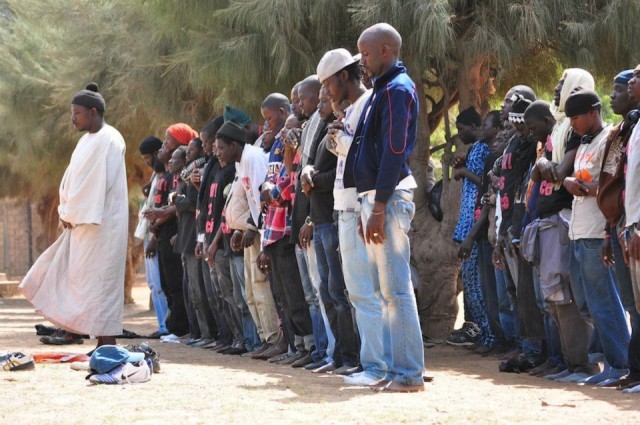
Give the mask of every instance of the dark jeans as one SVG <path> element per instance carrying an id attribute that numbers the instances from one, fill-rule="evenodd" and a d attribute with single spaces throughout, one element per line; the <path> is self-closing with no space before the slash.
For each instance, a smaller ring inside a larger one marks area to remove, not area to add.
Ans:
<path id="1" fill-rule="evenodd" d="M 220 248 L 216 253 L 215 258 L 215 269 L 218 279 L 218 284 L 222 301 L 222 313 L 232 333 L 234 343 L 244 346 L 244 338 L 242 328 L 242 320 L 240 312 L 236 304 L 233 291 L 233 284 L 231 276 L 231 271 L 229 257 L 224 256 L 224 249 Z"/>
<path id="2" fill-rule="evenodd" d="M 500 321 L 500 308 L 499 304 L 495 272 L 492 262 L 492 255 L 493 249 L 486 238 L 477 240 L 478 252 L 478 263 L 482 288 L 482 293 L 489 324 L 496 338 L 497 344 L 506 344 L 506 337 Z"/>
<path id="3" fill-rule="evenodd" d="M 336 364 L 354 366 L 359 363 L 359 339 L 354 327 L 350 304 L 348 298 L 338 250 L 338 228 L 332 223 L 317 224 L 314 229 L 314 241 L 320 279 L 320 297 L 325 306 L 331 329 L 336 340 L 333 358 Z"/>
<path id="4" fill-rule="evenodd" d="M 187 269 L 187 265 L 183 254 L 181 257 L 183 268 L 183 284 L 182 286 L 183 296 L 190 332 L 190 337 L 194 339 L 199 339 L 203 336 L 198 317 L 196 307 L 194 303 L 194 294 L 190 287 L 188 270 Z M 205 334 L 206 332 L 206 325 L 205 327 Z"/>
<path id="5" fill-rule="evenodd" d="M 205 290 L 210 308 L 217 326 L 217 338 L 216 338 L 216 334 L 212 333 L 212 336 L 226 344 L 231 344 L 233 338 L 228 324 L 222 311 L 223 302 L 220 294 L 221 294 L 218 283 L 218 277 L 215 268 L 210 268 L 207 262 L 203 260 L 202 264 L 204 281 L 205 285 Z"/>
<path id="6" fill-rule="evenodd" d="M 274 288 L 281 303 L 285 317 L 296 335 L 303 337 L 313 335 L 313 328 L 309 308 L 305 298 L 295 253 L 295 245 L 290 243 L 287 237 L 265 247 L 264 251 L 270 256 L 272 272 L 271 275 Z M 305 347 L 308 349 L 312 347 Z"/>
<path id="7" fill-rule="evenodd" d="M 167 329 L 172 333 L 179 336 L 189 333 L 189 326 L 183 292 L 183 270 L 181 258 L 179 254 L 175 254 L 169 240 L 158 240 L 157 249 L 160 271 L 161 285 L 167 299 L 169 310 L 169 314 L 166 321 Z"/>

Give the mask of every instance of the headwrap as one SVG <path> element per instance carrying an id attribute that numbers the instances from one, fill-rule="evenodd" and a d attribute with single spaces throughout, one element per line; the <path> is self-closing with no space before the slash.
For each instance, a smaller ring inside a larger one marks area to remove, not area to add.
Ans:
<path id="1" fill-rule="evenodd" d="M 88 109 L 95 108 L 100 111 L 106 111 L 106 105 L 104 99 L 100 93 L 97 83 L 91 82 L 86 87 L 75 94 L 71 102 L 72 105 L 77 105 L 82 106 Z"/>
<path id="2" fill-rule="evenodd" d="M 627 85 L 630 80 L 633 76 L 634 71 L 633 69 L 629 69 L 621 72 L 614 77 L 614 83 L 616 84 L 620 84 Z"/>
<path id="3" fill-rule="evenodd" d="M 581 87 L 577 87 L 568 97 L 565 104 L 565 115 L 570 118 L 576 116 L 586 114 L 601 106 L 601 100 L 595 91 Z"/>
<path id="4" fill-rule="evenodd" d="M 167 128 L 167 132 L 177 141 L 182 145 L 187 145 L 193 138 L 198 137 L 198 133 L 194 130 L 188 125 L 183 123 L 177 123 L 179 124 L 174 124 Z"/>
<path id="5" fill-rule="evenodd" d="M 232 121 L 226 121 L 220 128 L 217 133 L 218 135 L 222 135 L 227 137 L 235 141 L 242 143 L 246 143 L 246 133 L 244 127 Z"/>
<path id="6" fill-rule="evenodd" d="M 162 146 L 162 141 L 154 136 L 149 136 L 140 143 L 139 150 L 141 154 L 152 154 L 158 151 Z"/>
<path id="7" fill-rule="evenodd" d="M 477 112 L 473 106 L 471 106 L 466 109 L 460 112 L 456 119 L 456 124 L 468 125 L 469 126 L 474 126 L 474 125 L 478 127 L 482 125 L 481 117 Z"/>
<path id="8" fill-rule="evenodd" d="M 515 123 L 524 123 L 524 113 L 529 105 L 533 102 L 526 98 L 520 93 L 514 93 L 511 97 L 513 104 L 511 111 L 508 118 L 510 122 Z"/>
<path id="9" fill-rule="evenodd" d="M 251 123 L 251 118 L 245 113 L 239 109 L 233 107 L 227 104 L 223 113 L 224 122 L 229 121 L 233 121 L 239 124 L 244 125 Z"/>
<path id="10" fill-rule="evenodd" d="M 551 135 L 552 145 L 552 161 L 557 164 L 561 163 L 564 157 L 567 142 L 571 128 L 570 123 L 565 114 L 565 102 L 572 90 L 579 86 L 593 90 L 595 86 L 594 80 L 590 73 L 585 70 L 578 68 L 569 68 L 564 71 L 562 78 L 564 81 L 560 94 L 559 107 L 554 104 L 550 108 L 556 122 Z M 562 183 L 557 183 L 555 187 L 559 187 Z"/>

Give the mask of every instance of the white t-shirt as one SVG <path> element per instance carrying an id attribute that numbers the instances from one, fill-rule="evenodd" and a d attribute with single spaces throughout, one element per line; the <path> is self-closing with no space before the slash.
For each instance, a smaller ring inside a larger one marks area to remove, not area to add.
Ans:
<path id="1" fill-rule="evenodd" d="M 354 134 L 365 105 L 370 97 L 372 90 L 370 89 L 365 92 L 351 105 L 345 110 L 344 127 L 344 131 L 339 131 L 336 140 L 337 167 L 333 193 L 334 197 L 334 209 L 340 211 L 348 210 L 359 211 L 361 206 L 357 200 L 358 195 L 355 187 L 345 189 L 343 179 L 348 152 L 352 143 Z"/>
<path id="2" fill-rule="evenodd" d="M 625 182 L 625 190 L 624 203 L 626 218 L 626 228 L 640 221 L 640 126 L 636 125 L 633 130 L 627 145 L 627 164 Z"/>
<path id="3" fill-rule="evenodd" d="M 606 221 L 597 204 L 596 196 L 574 196 L 572 207 L 572 212 L 569 230 L 569 236 L 571 240 L 586 239 L 600 239 L 604 238 Z M 578 147 L 574 163 L 574 171 L 573 176 L 581 179 L 586 182 L 598 182 L 608 135 L 612 127 L 608 125 L 588 144 L 582 144 Z"/>

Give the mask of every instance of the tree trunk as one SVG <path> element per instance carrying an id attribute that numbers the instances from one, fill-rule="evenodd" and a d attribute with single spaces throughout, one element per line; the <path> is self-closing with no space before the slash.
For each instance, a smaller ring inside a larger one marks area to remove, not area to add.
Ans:
<path id="1" fill-rule="evenodd" d="M 421 115 L 418 126 L 418 142 L 410 159 L 412 172 L 418 183 L 418 188 L 415 192 L 414 201 L 416 205 L 416 212 L 411 231 L 409 235 L 412 243 L 411 257 L 413 266 L 417 269 L 420 279 L 418 286 L 418 307 L 423 335 L 441 338 L 447 335 L 453 327 L 457 314 L 457 305 L 456 300 L 457 288 L 458 262 L 456 258 L 457 248 L 450 238 L 458 215 L 451 212 L 457 210 L 459 203 L 459 185 L 456 181 L 445 185 L 441 203 L 444 213 L 443 222 L 437 222 L 429 212 L 427 194 L 425 190 L 430 145 L 429 140 L 431 130 L 428 125 L 424 88 L 418 77 L 417 89 L 419 94 Z"/>

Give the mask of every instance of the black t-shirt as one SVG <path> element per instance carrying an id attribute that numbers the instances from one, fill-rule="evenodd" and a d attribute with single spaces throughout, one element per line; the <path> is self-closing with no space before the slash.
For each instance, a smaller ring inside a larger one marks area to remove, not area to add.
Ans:
<path id="1" fill-rule="evenodd" d="M 498 157 L 491 152 L 485 159 L 481 185 L 476 198 L 475 205 L 474 221 L 477 221 L 481 213 L 483 206 L 481 202 L 483 195 L 487 193 L 489 190 L 491 180 L 488 174 L 492 169 L 497 158 Z M 488 237 L 489 222 L 487 220 L 479 230 L 476 236 L 476 239 L 487 239 Z"/>
<path id="2" fill-rule="evenodd" d="M 217 232 L 220 225 L 221 217 L 225 202 L 225 188 L 233 182 L 235 175 L 235 163 L 231 163 L 220 169 L 220 164 L 216 164 L 211 174 L 213 176 L 211 184 L 206 188 L 205 197 L 205 215 L 204 219 L 205 229 L 205 240 L 207 244 L 211 243 Z"/>
<path id="3" fill-rule="evenodd" d="M 172 173 L 166 172 L 164 174 L 160 175 L 157 182 L 156 191 L 154 202 L 154 208 L 160 208 L 168 205 L 168 198 L 169 194 L 177 189 L 179 181 L 178 176 L 174 176 Z M 175 217 L 173 217 L 159 226 L 156 236 L 159 241 L 167 240 L 177 234 L 177 222 Z"/>
<path id="4" fill-rule="evenodd" d="M 544 218 L 559 213 L 562 209 L 572 209 L 573 196 L 565 188 L 561 183 L 557 190 L 555 184 L 544 180 L 540 182 L 537 203 L 537 213 L 540 218 Z M 578 148 L 581 140 L 577 137 L 570 137 L 566 146 L 565 153 Z M 545 148 L 544 155 L 547 160 L 552 160 L 552 143 L 549 137 L 545 144 Z"/>
<path id="5" fill-rule="evenodd" d="M 522 196 L 522 192 L 523 183 L 527 176 L 532 162 L 535 158 L 536 153 L 535 144 L 527 141 L 523 141 L 519 134 L 515 134 L 511 139 L 503 155 L 502 162 L 502 172 L 500 180 L 500 198 L 502 214 L 502 221 L 500 227 L 499 234 L 504 235 L 512 224 L 514 205 L 517 196 Z M 516 223 L 519 229 L 522 223 Z"/>

